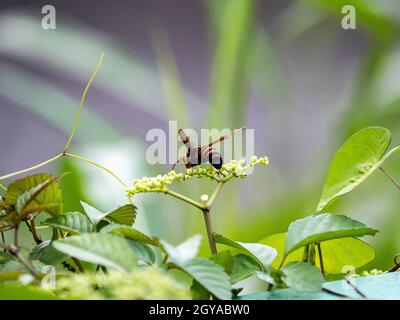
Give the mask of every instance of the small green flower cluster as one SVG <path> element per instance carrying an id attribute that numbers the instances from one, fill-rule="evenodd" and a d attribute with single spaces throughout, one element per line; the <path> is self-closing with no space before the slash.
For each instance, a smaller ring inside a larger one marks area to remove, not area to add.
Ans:
<path id="1" fill-rule="evenodd" d="M 237 177 L 244 178 L 247 176 L 247 172 L 249 168 L 253 167 L 259 164 L 266 165 L 268 165 L 269 161 L 267 157 L 262 157 L 252 156 L 250 159 L 250 163 L 248 164 L 247 165 L 246 160 L 242 159 L 238 161 L 234 160 L 233 160 L 228 163 L 223 165 L 221 169 L 221 173 L 225 176 L 233 175 L 233 176 Z"/>
<path id="2" fill-rule="evenodd" d="M 89 273 L 81 274 L 74 274 L 70 276 L 59 279 L 55 292 L 60 298 L 69 299 L 100 300 L 106 299 L 143 300 L 163 300 L 167 299 L 171 300 L 186 299 L 190 299 L 190 292 L 182 287 L 171 278 L 164 270 L 155 268 L 146 268 L 133 271 L 132 273 L 128 274 L 111 271 L 107 274 L 99 275 Z"/>
<path id="3" fill-rule="evenodd" d="M 159 175 L 155 177 L 144 177 L 141 179 L 135 179 L 133 182 L 133 187 L 126 190 L 129 196 L 140 193 L 153 192 L 167 192 L 167 186 L 171 184 L 174 181 L 180 181 L 184 179 L 184 175 L 181 173 L 177 173 L 174 171 L 170 171 L 169 173 L 163 176 Z"/>
<path id="4" fill-rule="evenodd" d="M 353 274 L 348 277 L 354 278 L 357 278 L 369 276 L 378 275 L 385 273 L 384 271 L 376 269 L 373 269 L 369 271 L 365 270 L 363 271 L 359 274 Z"/>
<path id="5" fill-rule="evenodd" d="M 196 166 L 186 170 L 185 174 L 172 171 L 165 175 L 159 175 L 155 177 L 144 177 L 141 179 L 135 179 L 133 182 L 133 187 L 127 189 L 128 196 L 132 196 L 139 193 L 156 192 L 164 193 L 168 191 L 167 186 L 171 184 L 172 182 L 177 181 L 189 180 L 193 178 L 200 178 L 207 177 L 218 182 L 224 180 L 226 180 L 232 177 L 239 177 L 243 178 L 247 176 L 247 170 L 259 164 L 266 165 L 270 162 L 267 157 L 262 157 L 252 156 L 247 164 L 245 159 L 238 160 L 233 160 L 223 165 L 219 171 L 209 164 Z"/>

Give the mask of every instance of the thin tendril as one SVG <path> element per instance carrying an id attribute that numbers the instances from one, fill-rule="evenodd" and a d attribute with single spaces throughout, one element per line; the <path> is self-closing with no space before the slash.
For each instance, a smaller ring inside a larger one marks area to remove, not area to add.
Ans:
<path id="1" fill-rule="evenodd" d="M 124 188 L 127 188 L 127 186 L 118 175 L 109 169 L 93 161 L 78 155 L 66 152 L 64 155 L 69 157 L 77 159 L 90 164 L 99 168 L 107 172 L 113 176 Z"/>
<path id="2" fill-rule="evenodd" d="M 35 170 L 49 164 L 65 155 L 72 141 L 75 134 L 83 107 L 83 106 L 87 92 L 97 73 L 101 65 L 102 61 L 104 57 L 104 53 L 102 53 L 92 74 L 83 92 L 77 116 L 74 125 L 73 129 L 70 135 L 67 143 L 64 148 L 63 152 L 47 160 L 29 168 L 7 174 L 0 177 L 0 181 L 18 175 Z M 0 184 L 0 188 L 7 190 L 7 189 L 4 185 Z"/>
<path id="3" fill-rule="evenodd" d="M 104 53 L 102 53 L 92 74 L 83 92 L 80 103 L 79 108 L 74 125 L 74 126 L 68 141 L 64 148 L 65 153 L 68 149 L 71 143 L 77 129 L 77 128 L 83 107 L 85 99 L 87 92 L 97 73 L 101 65 L 102 61 L 104 57 Z"/>

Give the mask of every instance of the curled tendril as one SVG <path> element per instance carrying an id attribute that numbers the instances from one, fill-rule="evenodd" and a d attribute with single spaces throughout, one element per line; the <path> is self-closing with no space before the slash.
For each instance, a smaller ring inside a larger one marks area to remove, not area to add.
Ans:
<path id="1" fill-rule="evenodd" d="M 249 169 L 257 165 L 268 165 L 269 161 L 267 157 L 262 157 L 252 156 L 247 163 L 245 159 L 238 160 L 233 160 L 223 165 L 220 171 L 208 164 L 206 165 L 196 166 L 189 169 L 183 174 L 172 171 L 164 175 L 159 175 L 155 177 L 144 177 L 140 179 L 135 179 L 133 182 L 133 187 L 126 189 L 128 196 L 130 197 L 136 194 L 142 193 L 155 192 L 166 193 L 168 190 L 168 186 L 172 184 L 175 181 L 179 182 L 189 180 L 193 178 L 209 178 L 218 182 L 225 182 L 234 177 L 246 178 Z"/>

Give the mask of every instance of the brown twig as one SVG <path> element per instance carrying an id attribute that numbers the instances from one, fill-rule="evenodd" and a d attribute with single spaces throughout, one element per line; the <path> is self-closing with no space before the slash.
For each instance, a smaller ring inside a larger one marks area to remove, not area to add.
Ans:
<path id="1" fill-rule="evenodd" d="M 78 259 L 73 257 L 71 257 L 71 258 L 77 267 L 80 272 L 80 273 L 84 273 L 85 271 L 82 265 Z"/>
<path id="2" fill-rule="evenodd" d="M 382 167 L 380 166 L 379 168 L 392 183 L 400 190 L 400 183 L 390 174 Z"/>
<path id="3" fill-rule="evenodd" d="M 323 276 L 325 277 L 325 273 L 323 259 L 321 247 L 321 243 L 317 243 L 318 255 L 319 255 L 320 269 Z"/>
<path id="4" fill-rule="evenodd" d="M 18 251 L 18 238 L 19 224 L 16 224 L 14 228 L 15 229 L 14 236 L 14 244 Z"/>
<path id="5" fill-rule="evenodd" d="M 41 278 L 40 276 L 31 264 L 31 263 L 21 256 L 20 256 L 18 248 L 12 245 L 13 246 L 9 246 L 2 242 L 0 242 L 0 247 L 3 247 L 4 250 L 17 259 L 20 263 L 26 267 L 28 271 L 37 281 L 41 280 Z"/>
<path id="6" fill-rule="evenodd" d="M 322 288 L 322 291 L 332 295 L 334 295 L 338 297 L 349 299 L 353 299 L 351 297 L 341 293 L 337 292 L 334 291 L 326 288 Z"/>
<path id="7" fill-rule="evenodd" d="M 33 218 L 30 222 L 26 220 L 25 221 L 26 225 L 27 223 L 28 229 L 29 229 L 36 244 L 39 244 L 43 242 L 39 234 L 36 229 L 35 224 Z"/>
<path id="8" fill-rule="evenodd" d="M 363 293 L 352 283 L 348 277 L 346 277 L 345 280 L 350 287 L 360 296 L 364 299 L 367 299 L 367 296 Z"/>
<path id="9" fill-rule="evenodd" d="M 5 242 L 5 236 L 3 231 L 0 232 L 1 236 L 1 240 L 4 244 Z M 4 252 L 6 252 L 6 250 L 7 249 L 3 248 Z"/>
<path id="10" fill-rule="evenodd" d="M 394 264 L 396 265 L 389 270 L 388 269 L 388 273 L 395 272 L 399 269 L 400 269 L 400 262 L 399 262 L 396 260 L 400 257 L 400 253 L 396 254 L 394 258 Z"/>

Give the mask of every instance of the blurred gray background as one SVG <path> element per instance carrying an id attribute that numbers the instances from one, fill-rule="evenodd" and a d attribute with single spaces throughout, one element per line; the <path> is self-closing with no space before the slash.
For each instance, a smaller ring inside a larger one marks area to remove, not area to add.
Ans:
<path id="1" fill-rule="evenodd" d="M 0 132 L 1 140 L 0 175 L 36 164 L 60 152 L 72 127 L 82 91 L 101 53 L 106 53 L 103 65 L 89 91 L 80 125 L 73 146 L 74 151 L 108 166 L 120 174 L 128 182 L 135 178 L 168 172 L 169 166 L 149 166 L 145 160 L 145 133 L 152 128 L 167 128 L 169 120 L 177 120 L 182 127 L 205 128 L 246 127 L 255 129 L 256 155 L 268 155 L 270 167 L 260 169 L 244 181 L 233 183 L 222 193 L 213 217 L 217 230 L 234 239 L 245 241 L 256 241 L 274 232 L 283 232 L 292 220 L 315 212 L 328 164 L 337 147 L 352 133 L 365 126 L 376 125 L 385 126 L 393 132 L 393 144 L 400 144 L 400 81 L 400 53 L 399 38 L 400 4 L 397 0 L 333 1 L 324 0 L 278 1 L 208 1 L 162 0 L 140 1 L 2 1 L 0 5 Z M 372 241 L 377 247 L 377 259 L 373 265 L 383 268 L 391 266 L 393 255 L 400 250 L 399 191 L 378 174 L 364 185 L 332 206 L 332 211 L 347 214 L 380 229 L 381 233 Z M 123 190 L 107 175 L 83 164 L 64 160 L 45 170 L 73 172 L 63 181 L 65 210 L 79 209 L 79 200 L 83 199 L 104 210 L 125 202 Z M 177 242 L 196 232 L 203 232 L 201 217 L 191 209 L 161 195 L 145 195 L 137 200 L 142 213 L 137 224 L 144 230 Z M 341 26 L 341 6 L 353 3 L 357 6 L 357 30 L 343 30 Z M 41 7 L 46 4 L 55 5 L 57 12 L 57 30 L 41 29 Z M 195 184 L 191 186 L 176 186 L 181 191 L 196 196 L 208 192 L 210 185 Z M 388 164 L 388 170 L 400 178 L 399 160 L 394 158 Z"/>

